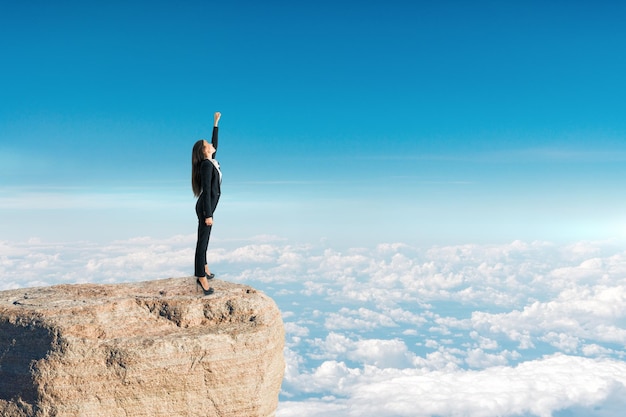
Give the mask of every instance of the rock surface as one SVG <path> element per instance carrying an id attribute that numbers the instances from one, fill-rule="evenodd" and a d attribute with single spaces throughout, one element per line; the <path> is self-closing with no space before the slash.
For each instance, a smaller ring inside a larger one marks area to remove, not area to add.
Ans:
<path id="1" fill-rule="evenodd" d="M 0 415 L 6 417 L 122 417 L 243 416 L 274 416 L 284 369 L 284 329 L 280 313 L 273 300 L 251 287 L 213 280 L 214 295 L 204 296 L 196 291 L 194 277 L 113 285 L 78 284 L 4 291 L 0 293 Z"/>

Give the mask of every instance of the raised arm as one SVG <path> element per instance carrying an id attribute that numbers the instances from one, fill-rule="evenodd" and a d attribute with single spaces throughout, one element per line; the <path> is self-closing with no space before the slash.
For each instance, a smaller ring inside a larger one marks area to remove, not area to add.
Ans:
<path id="1" fill-rule="evenodd" d="M 218 124 L 219 120 L 221 117 L 221 113 L 219 112 L 215 112 L 214 117 L 214 124 L 212 136 L 212 143 L 215 150 L 216 152 L 210 157 L 214 158 L 217 151 L 218 145 Z"/>
<path id="2" fill-rule="evenodd" d="M 214 117 L 214 127 L 218 127 L 218 123 L 220 118 L 221 118 L 221 113 L 219 112 L 215 112 Z"/>

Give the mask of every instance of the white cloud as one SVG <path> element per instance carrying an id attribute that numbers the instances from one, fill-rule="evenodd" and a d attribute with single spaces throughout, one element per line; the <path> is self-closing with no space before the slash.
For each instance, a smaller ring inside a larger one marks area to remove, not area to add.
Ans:
<path id="1" fill-rule="evenodd" d="M 376 247 L 339 250 L 319 245 L 293 245 L 270 236 L 237 242 L 212 241 L 208 256 L 212 270 L 222 279 L 250 284 L 270 294 L 282 308 L 286 331 L 286 370 L 278 417 L 340 416 L 479 416 L 548 415 L 564 408 L 570 416 L 621 416 L 626 392 L 624 385 L 626 345 L 626 251 L 606 244 L 581 242 L 565 247 L 545 242 L 514 242 L 503 245 L 469 245 L 416 248 L 401 244 L 381 244 Z M 144 237 L 98 245 L 88 242 L 50 242 L 35 239 L 23 242 L 0 242 L 0 289 L 77 282 L 127 282 L 193 274 L 194 234 L 161 239 Z"/>
<path id="2" fill-rule="evenodd" d="M 523 363 L 515 367 L 493 366 L 480 371 L 425 371 L 421 369 L 383 369 L 372 367 L 361 369 L 350 369 L 344 363 L 324 362 L 312 375 L 319 377 L 318 381 L 325 381 L 319 386 L 344 399 L 331 408 L 325 408 L 326 416 L 377 416 L 381 417 L 462 416 L 488 417 L 522 415 L 529 414 L 542 417 L 551 417 L 554 412 L 566 408 L 577 408 L 584 415 L 593 415 L 599 409 L 626 405 L 626 364 L 622 362 L 590 359 L 563 355 L 555 355 L 538 360 Z M 317 416 L 315 408 L 303 409 L 300 404 L 289 402 L 280 404 L 278 417 L 291 416 L 297 409 L 301 416 Z"/>
<path id="3" fill-rule="evenodd" d="M 309 331 L 308 327 L 300 326 L 292 322 L 286 322 L 285 325 L 285 332 L 290 335 L 301 337 L 304 337 L 309 335 Z"/>
<path id="4" fill-rule="evenodd" d="M 379 368 L 395 368 L 402 369 L 412 365 L 416 356 L 409 351 L 406 345 L 402 340 L 396 339 L 391 340 L 369 339 L 357 341 L 354 351 L 347 355 L 349 359 L 361 362 L 367 365 L 370 364 Z"/>
<path id="5" fill-rule="evenodd" d="M 398 326 L 392 318 L 388 314 L 380 313 L 364 308 L 360 308 L 357 310 L 351 310 L 346 308 L 342 308 L 336 313 L 330 313 L 326 320 L 325 327 L 330 330 L 347 329 L 374 329 L 380 327 L 396 327 Z"/>
<path id="6" fill-rule="evenodd" d="M 507 365 L 510 359 L 516 359 L 520 357 L 519 353 L 515 352 L 510 352 L 506 350 L 498 353 L 499 354 L 487 353 L 481 348 L 476 348 L 468 351 L 465 361 L 471 368 L 477 368 L 477 369 L 493 367 L 494 366 Z"/>
<path id="7" fill-rule="evenodd" d="M 508 313 L 493 314 L 482 312 L 475 312 L 472 316 L 473 327 L 493 334 L 500 332 L 507 334 L 511 340 L 518 340 L 521 332 L 531 335 L 536 334 L 545 334 L 542 339 L 560 345 L 566 352 L 576 352 L 580 339 L 589 339 L 626 345 L 626 330 L 621 325 L 626 317 L 626 286 L 620 285 L 609 287 L 602 285 L 591 287 L 583 286 L 572 288 L 566 288 L 553 299 L 547 302 L 536 301 L 520 310 L 515 310 Z"/>
<path id="8" fill-rule="evenodd" d="M 101 245 L 85 242 L 63 243 L 32 240 L 21 243 L 12 243 L 4 242 L 2 246 L 10 248 L 0 254 L 0 289 L 6 289 L 64 283 L 90 282 L 105 283 L 138 281 L 161 278 L 192 275 L 193 271 L 190 265 L 193 259 L 194 243 L 194 236 L 175 236 L 167 239 L 138 238 Z"/>
<path id="9" fill-rule="evenodd" d="M 300 417 L 304 416 L 311 417 L 322 417 L 343 416 L 347 416 L 348 411 L 344 400 L 332 397 L 321 400 L 315 399 L 296 402 L 290 401 L 281 402 L 282 407 L 279 405 L 279 412 L 276 416 L 285 417 Z"/>

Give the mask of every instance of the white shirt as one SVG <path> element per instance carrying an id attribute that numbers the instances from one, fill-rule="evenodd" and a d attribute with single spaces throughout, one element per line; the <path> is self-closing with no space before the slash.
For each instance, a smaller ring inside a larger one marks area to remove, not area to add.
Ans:
<path id="1" fill-rule="evenodd" d="M 222 181 L 222 175 L 221 170 L 219 164 L 219 162 L 215 159 L 209 159 L 209 161 L 211 161 L 217 170 L 219 174 L 219 175 L 220 185 Z"/>

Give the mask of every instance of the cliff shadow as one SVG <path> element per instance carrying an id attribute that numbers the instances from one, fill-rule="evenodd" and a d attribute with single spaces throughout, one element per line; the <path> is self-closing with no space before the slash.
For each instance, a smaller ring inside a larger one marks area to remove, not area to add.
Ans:
<path id="1" fill-rule="evenodd" d="M 37 362 L 46 357 L 54 342 L 54 336 L 50 329 L 42 326 L 35 320 L 24 323 L 10 321 L 3 316 L 0 320 L 0 399 L 13 403 L 23 402 L 31 404 L 35 404 L 38 398 L 38 388 L 35 384 L 34 378 L 36 373 L 35 368 Z"/>

